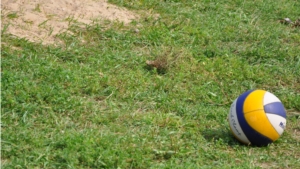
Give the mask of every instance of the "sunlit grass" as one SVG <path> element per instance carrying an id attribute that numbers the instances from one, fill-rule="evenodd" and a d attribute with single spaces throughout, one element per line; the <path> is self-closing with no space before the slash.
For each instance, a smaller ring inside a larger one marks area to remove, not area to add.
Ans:
<path id="1" fill-rule="evenodd" d="M 300 102 L 300 29 L 278 23 L 278 19 L 288 17 L 294 20 L 298 17 L 297 12 L 300 6 L 298 1 L 226 1 L 218 2 L 206 1 L 198 2 L 188 1 L 184 3 L 177 1 L 120 1 L 114 0 L 113 3 L 137 11 L 141 16 L 140 20 L 135 21 L 128 25 L 106 22 L 93 25 L 88 25 L 84 28 L 73 25 L 70 29 L 74 34 L 60 34 L 60 38 L 64 43 L 62 47 L 44 46 L 12 37 L 4 32 L 2 36 L 2 78 L 2 106 L 1 159 L 3 168 L 300 168 L 300 136 L 299 120 Z M 280 139 L 266 147 L 254 147 L 242 145 L 235 140 L 229 131 L 227 116 L 231 102 L 239 95 L 249 89 L 262 89 L 270 91 L 280 98 L 288 111 L 286 130 Z M 152 61 L 160 58 L 166 58 L 167 65 L 163 72 L 147 67 L 146 60 Z"/>

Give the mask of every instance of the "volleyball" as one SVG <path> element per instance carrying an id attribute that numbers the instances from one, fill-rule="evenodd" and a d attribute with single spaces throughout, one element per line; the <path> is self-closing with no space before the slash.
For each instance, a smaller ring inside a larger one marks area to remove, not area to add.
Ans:
<path id="1" fill-rule="evenodd" d="M 284 107 L 280 100 L 273 94 L 267 91 L 263 90 L 249 90 L 239 96 L 231 105 L 228 117 L 229 122 L 231 131 L 236 139 L 243 143 L 248 145 L 265 146 L 273 142 L 279 138 L 282 134 L 286 126 L 286 112 Z"/>

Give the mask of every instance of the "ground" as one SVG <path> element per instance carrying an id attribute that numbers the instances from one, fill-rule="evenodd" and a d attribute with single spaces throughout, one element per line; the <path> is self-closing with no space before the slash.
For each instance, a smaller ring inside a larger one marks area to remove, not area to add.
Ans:
<path id="1" fill-rule="evenodd" d="M 59 41 L 56 35 L 68 29 L 71 20 L 85 24 L 89 24 L 93 22 L 99 22 L 105 20 L 111 20 L 123 22 L 125 25 L 138 17 L 138 15 L 132 12 L 108 3 L 106 0 L 87 0 L 83 2 L 82 0 L 62 0 L 58 1 L 54 0 L 3 0 L 1 5 L 2 11 L 2 20 L 1 29 L 21 38 L 25 38 L 33 42 L 41 42 L 44 44 L 57 44 Z"/>
<path id="2" fill-rule="evenodd" d="M 2 3 L 1 62 L 1 168 L 128 168 L 173 168 L 254 168 L 300 168 L 300 54 L 300 29 L 295 24 L 282 22 L 287 17 L 294 22 L 299 18 L 300 1 L 279 0 L 252 1 L 236 0 L 215 1 L 107 0 L 111 4 L 98 0 L 82 0 L 84 4 L 76 1 L 50 0 L 50 2 L 5 0 Z M 239 143 L 232 135 L 227 118 L 231 103 L 242 93 L 251 89 L 262 89 L 272 93 L 281 100 L 287 111 L 287 126 L 281 137 L 272 144 L 265 147 L 248 146 Z M 103 15 L 105 10 L 109 15 Z M 111 9 L 118 10 L 111 13 Z"/>

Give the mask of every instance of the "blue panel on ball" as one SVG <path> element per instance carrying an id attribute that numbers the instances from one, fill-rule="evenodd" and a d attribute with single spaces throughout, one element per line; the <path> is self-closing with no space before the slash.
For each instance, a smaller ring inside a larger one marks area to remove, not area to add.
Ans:
<path id="1" fill-rule="evenodd" d="M 274 102 L 272 103 L 271 103 L 264 105 L 264 109 L 266 113 L 273 114 L 275 114 L 283 117 L 286 118 L 286 114 L 285 109 L 282 103 L 280 102 Z"/>
<path id="2" fill-rule="evenodd" d="M 248 139 L 253 145 L 262 146 L 267 145 L 273 142 L 272 140 L 262 135 L 253 129 L 247 122 L 244 116 L 243 107 L 244 102 L 247 97 L 253 90 L 249 90 L 238 97 L 236 107 L 237 116 L 239 123 L 244 133 Z"/>

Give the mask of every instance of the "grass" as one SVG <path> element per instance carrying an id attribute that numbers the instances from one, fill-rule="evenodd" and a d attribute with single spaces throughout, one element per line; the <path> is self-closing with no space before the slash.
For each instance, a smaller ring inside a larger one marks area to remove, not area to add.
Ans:
<path id="1" fill-rule="evenodd" d="M 211 1 L 127 1 L 112 0 L 112 3 L 140 12 L 141 18 L 128 25 L 110 22 L 88 25 L 84 28 L 73 25 L 70 29 L 74 34 L 62 34 L 58 37 L 66 44 L 58 47 L 35 44 L 23 39 L 13 37 L 3 31 L 1 52 L 2 60 L 2 81 L 1 117 L 2 121 L 1 142 L 1 168 L 300 168 L 300 130 L 299 126 L 300 96 L 300 29 L 278 23 L 278 19 L 288 17 L 294 20 L 298 18 L 299 1 L 245 1 L 237 0 L 217 2 Z M 229 131 L 229 126 L 226 119 L 232 101 L 245 90 L 257 88 L 268 90 L 280 98 L 288 111 L 286 130 L 279 140 L 266 147 L 245 146 L 237 142 Z M 162 73 L 156 68 L 150 69 L 145 62 L 162 58 L 167 62 Z"/>
<path id="2" fill-rule="evenodd" d="M 14 12 L 7 14 L 7 18 L 12 19 L 18 18 L 17 12 Z"/>

